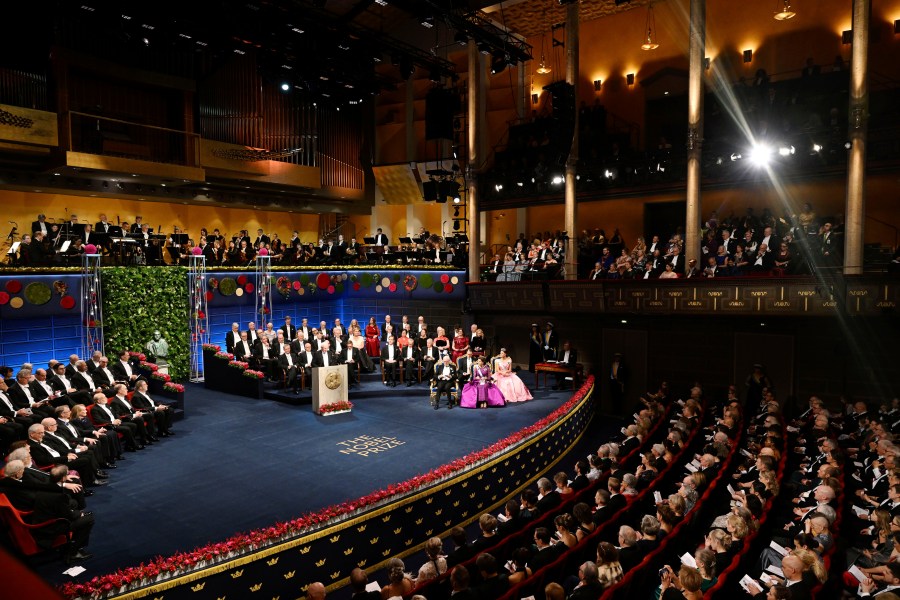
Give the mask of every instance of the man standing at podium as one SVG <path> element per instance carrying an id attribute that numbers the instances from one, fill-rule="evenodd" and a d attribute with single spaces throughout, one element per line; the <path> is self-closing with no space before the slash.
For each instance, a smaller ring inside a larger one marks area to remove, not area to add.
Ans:
<path id="1" fill-rule="evenodd" d="M 321 343 L 320 350 L 315 353 L 314 358 L 314 367 L 328 367 L 340 364 L 336 357 L 331 351 L 330 341 L 326 339 Z"/>

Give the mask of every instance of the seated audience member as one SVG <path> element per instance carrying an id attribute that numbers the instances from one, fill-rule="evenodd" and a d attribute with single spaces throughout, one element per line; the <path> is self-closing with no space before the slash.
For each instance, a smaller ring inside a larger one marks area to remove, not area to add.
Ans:
<path id="1" fill-rule="evenodd" d="M 508 576 L 500 574 L 496 558 L 490 554 L 486 553 L 482 553 L 476 559 L 475 565 L 480 575 L 481 583 L 476 589 L 479 600 L 496 600 L 502 596 L 509 588 Z"/>
<path id="2" fill-rule="evenodd" d="M 479 520 L 480 536 L 472 545 L 473 550 L 475 554 L 483 551 L 495 544 L 498 540 L 497 532 L 498 524 L 497 518 L 493 515 L 489 513 L 485 513 L 480 516 Z"/>
<path id="3" fill-rule="evenodd" d="M 532 575 L 533 571 L 528 565 L 532 553 L 530 549 L 525 547 L 520 547 L 513 551 L 512 558 L 507 567 L 510 572 L 508 576 L 508 580 L 510 587 L 522 582 Z"/>
<path id="4" fill-rule="evenodd" d="M 382 588 L 381 593 L 382 600 L 386 600 L 398 596 L 405 596 L 409 594 L 415 586 L 413 580 L 405 572 L 405 566 L 402 560 L 398 558 L 393 558 L 388 562 L 387 571 L 388 584 Z"/>
<path id="5" fill-rule="evenodd" d="M 154 416 L 148 412 L 135 409 L 127 397 L 127 387 L 123 384 L 117 384 L 113 387 L 115 395 L 110 402 L 110 407 L 116 417 L 124 421 L 129 421 L 135 424 L 139 435 L 145 445 L 149 445 L 160 440 L 156 436 L 156 428 Z"/>
<path id="6" fill-rule="evenodd" d="M 137 424 L 128 420 L 121 419 L 116 416 L 108 404 L 108 399 L 103 392 L 98 391 L 93 397 L 93 405 L 90 410 L 90 420 L 97 426 L 112 429 L 114 432 L 122 434 L 125 441 L 126 449 L 130 451 L 137 451 L 145 447 L 143 434 L 139 431 Z"/>
<path id="7" fill-rule="evenodd" d="M 432 537 L 425 543 L 425 552 L 428 559 L 420 568 L 414 584 L 419 585 L 425 582 L 434 579 L 445 572 L 448 567 L 446 559 L 443 555 L 443 545 L 440 537 Z"/>
<path id="8" fill-rule="evenodd" d="M 608 588 L 614 585 L 620 581 L 624 575 L 624 571 L 619 558 L 619 550 L 612 544 L 608 542 L 599 542 L 597 549 L 597 556 L 596 565 L 598 572 L 598 580 L 602 589 Z"/>
<path id="9" fill-rule="evenodd" d="M 168 437 L 174 433 L 171 429 L 174 416 L 174 411 L 172 406 L 152 399 L 149 395 L 147 380 L 138 380 L 131 401 L 134 408 L 149 413 L 154 418 L 156 430 L 164 437 Z"/>
<path id="10" fill-rule="evenodd" d="M 133 389 L 136 383 L 142 376 L 136 373 L 130 363 L 130 353 L 126 350 L 122 350 L 117 355 L 117 360 L 110 368 L 116 380 L 123 382 L 128 385 L 129 389 Z"/>
<path id="11" fill-rule="evenodd" d="M 578 583 L 574 589 L 569 595 L 567 600 L 596 600 L 601 594 L 604 588 L 599 578 L 598 566 L 593 562 L 587 561 L 580 566 L 578 572 Z"/>
<path id="12" fill-rule="evenodd" d="M 551 544 L 552 538 L 551 533 L 546 527 L 537 527 L 534 533 L 534 540 L 537 551 L 529 561 L 529 565 L 533 571 L 537 571 L 542 567 L 556 560 L 567 548 L 564 544 Z"/>
<path id="13" fill-rule="evenodd" d="M 58 519 L 62 521 L 36 531 L 35 535 L 39 546 L 48 546 L 60 534 L 72 536 L 64 551 L 64 557 L 67 564 L 90 559 L 93 556 L 86 551 L 94 521 L 93 516 L 78 509 L 73 509 L 65 495 L 33 490 L 22 482 L 25 471 L 25 464 L 19 460 L 10 460 L 4 467 L 4 478 L 0 479 L 0 490 L 18 510 L 34 512 L 31 516 L 34 522 L 43 522 Z"/>
<path id="14" fill-rule="evenodd" d="M 451 528 L 450 536 L 455 546 L 453 551 L 449 553 L 446 560 L 449 567 L 453 567 L 475 556 L 475 550 L 469 542 L 464 528 L 458 526 Z"/>

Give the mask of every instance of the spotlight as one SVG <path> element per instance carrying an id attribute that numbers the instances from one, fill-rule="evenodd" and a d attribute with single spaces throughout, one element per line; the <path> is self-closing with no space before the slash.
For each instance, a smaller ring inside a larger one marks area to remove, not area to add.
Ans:
<path id="1" fill-rule="evenodd" d="M 508 57 L 503 53 L 498 51 L 492 54 L 491 67 L 491 74 L 497 74 L 506 69 Z"/>
<path id="2" fill-rule="evenodd" d="M 387 6 L 388 4 L 387 0 L 375 0 L 375 3 L 381 6 Z"/>
<path id="3" fill-rule="evenodd" d="M 751 150 L 749 156 L 751 162 L 760 167 L 768 165 L 772 153 L 772 149 L 764 144 L 756 144 Z"/>
<path id="4" fill-rule="evenodd" d="M 791 146 L 787 147 L 780 147 L 779 150 L 779 155 L 785 157 L 795 154 L 795 148 L 794 146 Z"/>
<path id="5" fill-rule="evenodd" d="M 516 182 L 516 185 L 519 187 L 523 187 L 524 185 L 524 183 L 522 182 Z"/>
<path id="6" fill-rule="evenodd" d="M 604 173 L 604 177 L 611 180 L 614 179 L 614 173 L 610 170 L 605 168 Z"/>
<path id="7" fill-rule="evenodd" d="M 774 19 L 779 21 L 788 20 L 796 16 L 796 12 L 792 10 L 791 4 L 790 0 L 783 0 L 783 5 L 780 10 L 776 9 L 774 16 Z"/>
<path id="8" fill-rule="evenodd" d="M 499 192 L 502 191 L 503 187 L 503 185 L 501 184 L 495 184 L 494 189 L 495 187 L 495 191 Z"/>
<path id="9" fill-rule="evenodd" d="M 421 25 L 426 28 L 430 29 L 434 27 L 434 17 L 432 16 L 427 16 L 429 17 L 425 17 L 421 22 Z"/>
<path id="10" fill-rule="evenodd" d="M 852 147 L 851 142 L 847 141 L 844 145 L 845 149 L 849 150 Z"/>
<path id="11" fill-rule="evenodd" d="M 820 144 L 814 143 L 812 147 L 812 152 L 815 154 L 819 153 L 823 148 Z"/>
<path id="12" fill-rule="evenodd" d="M 286 82 L 285 82 L 280 85 L 282 91 L 286 92 L 290 89 L 290 85 Z"/>
<path id="13" fill-rule="evenodd" d="M 742 159 L 742 155 L 739 153 L 733 153 L 729 156 L 732 162 Z"/>
<path id="14" fill-rule="evenodd" d="M 552 178 L 551 183 L 555 185 L 559 185 L 563 183 L 565 180 L 563 176 L 557 175 Z"/>
<path id="15" fill-rule="evenodd" d="M 454 204 L 459 204 L 461 203 L 461 199 L 458 195 L 456 198 L 455 196 L 453 200 Z"/>

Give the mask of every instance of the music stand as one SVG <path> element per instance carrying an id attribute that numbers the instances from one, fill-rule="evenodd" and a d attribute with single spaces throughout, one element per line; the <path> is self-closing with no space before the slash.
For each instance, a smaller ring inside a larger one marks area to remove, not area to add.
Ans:
<path id="1" fill-rule="evenodd" d="M 411 237 L 400 237 L 399 240 L 400 244 L 411 245 L 413 242 Z"/>
<path id="2" fill-rule="evenodd" d="M 364 236 L 363 241 L 366 245 L 373 245 L 377 242 L 376 241 L 374 237 L 365 237 Z"/>
<path id="3" fill-rule="evenodd" d="M 172 243 L 176 245 L 185 245 L 189 240 L 188 234 L 182 234 L 184 233 L 176 234 L 171 234 Z"/>
<path id="4" fill-rule="evenodd" d="M 468 243 L 469 239 L 467 235 L 465 234 L 456 234 L 455 237 L 457 242 L 460 243 Z"/>

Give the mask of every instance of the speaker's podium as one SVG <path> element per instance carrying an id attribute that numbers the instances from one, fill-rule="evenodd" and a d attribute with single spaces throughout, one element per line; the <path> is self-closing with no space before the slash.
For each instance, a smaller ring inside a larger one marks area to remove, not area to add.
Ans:
<path id="1" fill-rule="evenodd" d="M 341 404 L 340 412 L 349 411 L 348 396 L 348 370 L 345 364 L 322 367 L 312 368 L 312 411 L 317 414 L 332 414 L 337 411 L 330 405 Z"/>

